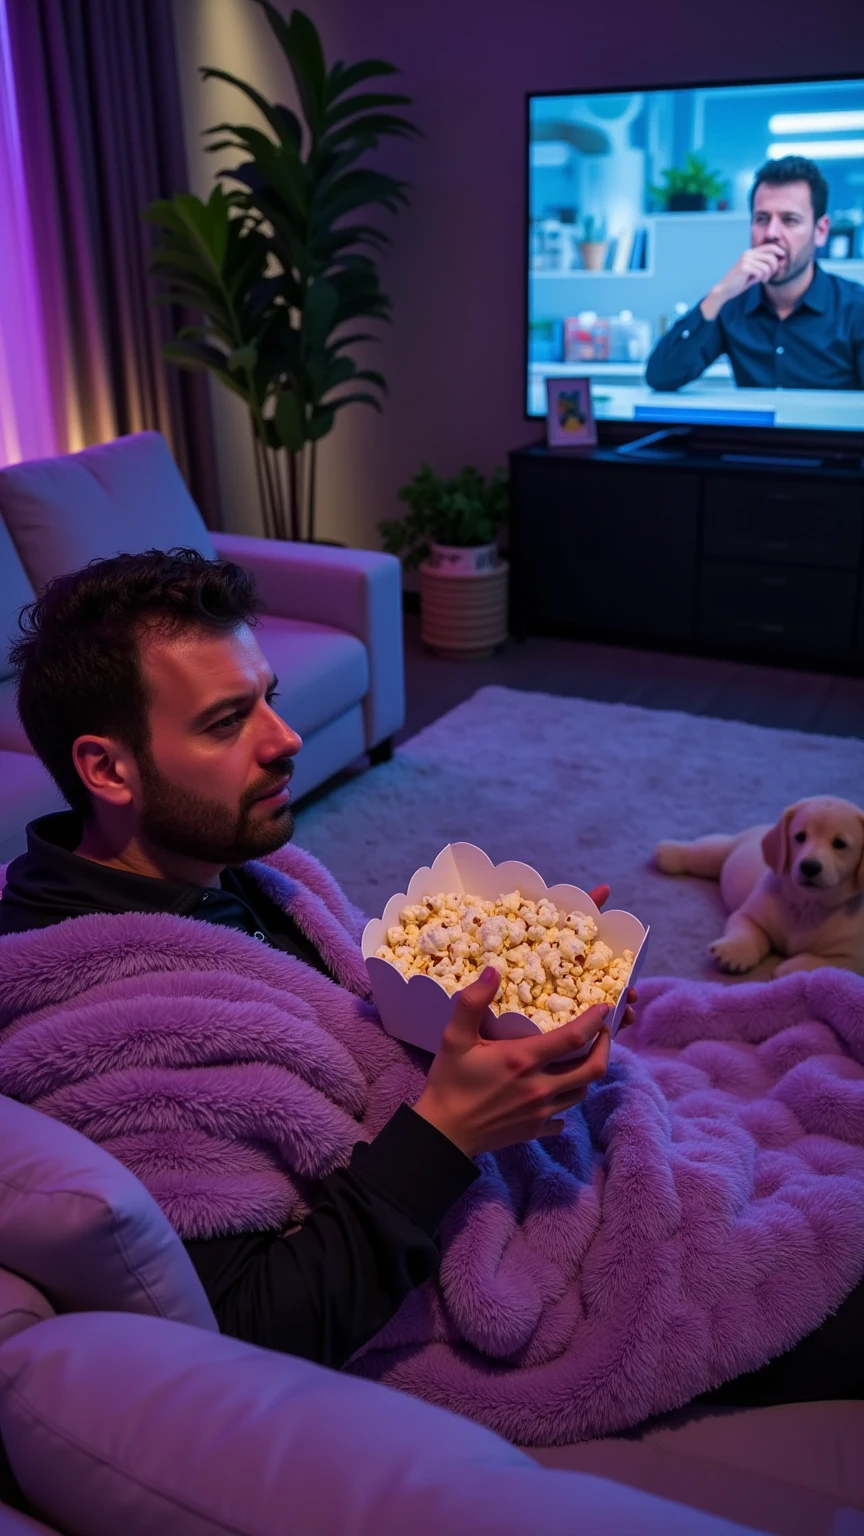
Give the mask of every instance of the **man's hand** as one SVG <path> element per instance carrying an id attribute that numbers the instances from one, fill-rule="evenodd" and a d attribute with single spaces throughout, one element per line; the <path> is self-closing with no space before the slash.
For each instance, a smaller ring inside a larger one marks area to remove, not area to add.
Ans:
<path id="1" fill-rule="evenodd" d="M 548 1033 L 507 1041 L 491 1041 L 480 1037 L 484 1016 L 501 980 L 495 967 L 487 967 L 482 976 L 455 996 L 453 1010 L 415 1111 L 434 1125 L 469 1157 L 561 1131 L 565 1121 L 557 1117 L 584 1099 L 590 1084 L 604 1076 L 609 1064 L 610 1036 L 603 1023 L 612 1010 L 606 1005 L 594 1006 L 575 1019 Z M 560 1060 L 593 1042 L 588 1056 L 575 1063 Z"/>
<path id="2" fill-rule="evenodd" d="M 757 283 L 767 283 L 775 276 L 785 258 L 785 253 L 780 242 L 768 241 L 759 246 L 746 250 L 720 281 L 712 289 L 699 306 L 704 318 L 709 321 L 714 319 L 726 302 Z"/>

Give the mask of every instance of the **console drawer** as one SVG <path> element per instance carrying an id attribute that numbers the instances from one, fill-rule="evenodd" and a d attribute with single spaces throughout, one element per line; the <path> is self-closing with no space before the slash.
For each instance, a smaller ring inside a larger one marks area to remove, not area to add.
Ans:
<path id="1" fill-rule="evenodd" d="M 698 631 L 700 639 L 708 643 L 730 645 L 740 648 L 837 657 L 851 653 L 856 605 L 857 578 L 843 571 L 706 560 L 702 570 Z"/>
<path id="2" fill-rule="evenodd" d="M 809 478 L 798 480 L 723 476 L 706 479 L 703 530 L 703 552 L 707 556 L 795 563 L 857 571 L 861 552 L 864 517 L 864 495 L 858 487 L 825 484 Z"/>

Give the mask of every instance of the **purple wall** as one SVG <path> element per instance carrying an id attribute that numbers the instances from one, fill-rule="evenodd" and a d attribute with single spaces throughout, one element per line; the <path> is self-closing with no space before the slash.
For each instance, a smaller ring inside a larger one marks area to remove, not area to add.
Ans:
<path id="1" fill-rule="evenodd" d="M 526 91 L 731 79 L 864 70 L 864 0 L 826 0 L 818 6 L 799 0 L 729 0 L 714 6 L 686 0 L 584 4 L 505 0 L 309 0 L 330 57 L 384 56 L 400 66 L 425 138 L 390 151 L 389 163 L 414 183 L 412 206 L 393 221 L 394 247 L 387 257 L 386 284 L 395 302 L 395 320 L 375 358 L 391 386 L 384 417 L 362 409 L 347 412 L 322 454 L 323 532 L 366 546 L 377 545 L 376 521 L 398 509 L 396 490 L 425 458 L 443 473 L 471 461 L 488 470 L 512 448 L 539 435 L 538 424 L 524 422 L 522 411 L 524 96 Z M 221 63 L 203 21 L 195 34 L 177 18 L 182 46 L 199 50 L 191 64 Z M 244 0 L 192 0 L 211 13 Z M 216 121 L 209 95 L 203 121 Z M 285 89 L 272 78 L 262 88 Z M 189 107 L 200 118 L 201 98 Z"/>

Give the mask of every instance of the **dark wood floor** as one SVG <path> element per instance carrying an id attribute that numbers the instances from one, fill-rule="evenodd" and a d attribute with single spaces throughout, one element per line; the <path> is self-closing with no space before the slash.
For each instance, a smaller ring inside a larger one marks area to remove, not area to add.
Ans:
<path id="1" fill-rule="evenodd" d="M 864 736 L 864 677 L 843 677 L 738 662 L 623 648 L 574 640 L 531 638 L 520 644 L 510 639 L 491 660 L 476 663 L 445 661 L 427 652 L 420 640 L 418 616 L 405 614 L 407 722 L 397 740 L 405 740 L 483 686 L 494 684 L 520 689 L 596 699 L 738 720 L 765 726 L 840 736 Z"/>

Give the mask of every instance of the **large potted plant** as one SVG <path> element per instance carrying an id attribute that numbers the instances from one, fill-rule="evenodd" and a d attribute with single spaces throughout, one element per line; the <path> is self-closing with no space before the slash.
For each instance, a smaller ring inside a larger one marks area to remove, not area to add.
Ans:
<path id="1" fill-rule="evenodd" d="M 327 65 L 318 31 L 306 15 L 295 9 L 287 19 L 267 0 L 254 0 L 261 8 L 294 82 L 300 112 L 268 100 L 252 85 L 223 70 L 202 68 L 203 79 L 220 79 L 237 88 L 257 109 L 264 127 L 222 122 L 208 130 L 209 150 L 236 150 L 238 161 L 218 174 L 221 179 L 206 202 L 186 192 L 150 205 L 145 216 L 160 229 L 151 265 L 162 286 L 157 301 L 182 305 L 195 316 L 165 348 L 165 356 L 181 367 L 207 370 L 243 400 L 249 412 L 264 531 L 272 537 L 315 537 L 317 443 L 331 431 L 338 411 L 355 402 L 379 409 L 386 382 L 378 371 L 360 367 L 351 351 L 371 338 L 361 322 L 390 319 L 391 301 L 381 289 L 375 254 L 390 242 L 368 215 L 378 207 L 393 213 L 408 200 L 406 183 L 365 163 L 381 139 L 418 131 L 397 109 L 410 102 L 409 96 L 367 88 L 370 82 L 397 72 L 394 65 L 375 59 Z"/>
<path id="2" fill-rule="evenodd" d="M 663 186 L 651 185 L 649 191 L 658 203 L 669 211 L 702 211 L 706 209 L 709 199 L 721 197 L 725 184 L 716 173 L 709 171 L 705 158 L 689 152 L 682 167 L 662 171 Z"/>
<path id="3" fill-rule="evenodd" d="M 509 494 L 506 471 L 498 469 L 487 479 L 471 465 L 450 478 L 441 478 L 426 464 L 398 494 L 410 510 L 402 517 L 382 521 L 378 524 L 385 550 L 402 558 L 406 569 L 420 571 L 421 637 L 437 654 L 456 659 L 488 658 L 506 638 L 508 569 L 498 552 L 497 535 L 508 516 Z"/>

